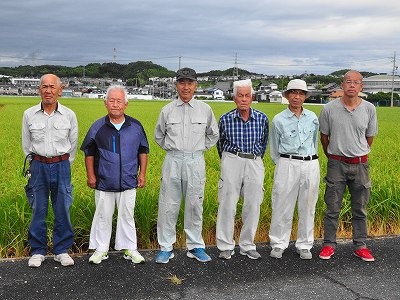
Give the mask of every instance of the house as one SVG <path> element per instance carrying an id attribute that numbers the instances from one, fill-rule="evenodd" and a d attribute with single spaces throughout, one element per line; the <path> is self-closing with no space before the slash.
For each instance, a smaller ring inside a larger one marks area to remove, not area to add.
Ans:
<path id="1" fill-rule="evenodd" d="M 282 92 L 278 91 L 272 91 L 269 95 L 269 102 L 274 103 L 282 103 L 283 99 L 286 99 L 282 96 Z"/>
<path id="2" fill-rule="evenodd" d="M 232 89 L 231 90 L 232 82 L 226 81 L 218 81 L 217 83 L 216 81 L 215 88 L 222 90 L 225 94 L 228 94 Z"/>

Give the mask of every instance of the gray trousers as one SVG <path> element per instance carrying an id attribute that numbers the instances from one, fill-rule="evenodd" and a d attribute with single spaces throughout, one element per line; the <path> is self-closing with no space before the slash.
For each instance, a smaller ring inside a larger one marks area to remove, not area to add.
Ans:
<path id="1" fill-rule="evenodd" d="M 185 201 L 184 218 L 184 229 L 186 236 L 186 242 L 188 250 L 195 248 L 206 248 L 202 236 L 202 220 L 205 180 L 205 163 L 202 151 L 195 152 L 171 151 L 167 151 L 162 168 L 162 179 L 159 199 L 157 231 L 158 242 L 162 251 L 172 251 L 173 245 L 176 241 L 176 225 L 182 199 L 182 195 Z"/>
<path id="2" fill-rule="evenodd" d="M 231 153 L 223 152 L 221 160 L 221 176 L 218 188 L 218 201 L 219 203 L 216 230 L 216 236 L 217 246 L 220 251 L 233 250 L 235 246 L 234 233 L 234 224 L 237 204 L 240 196 L 243 196 L 242 220 L 243 224 L 240 235 L 239 242 L 240 249 L 244 251 L 255 250 L 256 246 L 254 242 L 254 238 L 257 230 L 260 213 L 260 206 L 263 200 L 264 194 L 263 184 L 264 182 L 264 166 L 261 157 L 255 159 L 248 159 L 239 157 Z"/>
<path id="3" fill-rule="evenodd" d="M 324 198 L 326 205 L 326 209 L 324 221 L 324 246 L 331 246 L 335 248 L 336 244 L 336 235 L 338 227 L 338 221 L 344 193 L 347 185 L 351 196 L 352 226 L 353 242 L 355 249 L 365 248 L 365 241 L 367 237 L 367 214 L 366 207 L 370 197 L 371 181 L 369 175 L 369 163 L 351 164 L 329 158 L 327 168 L 327 175 L 325 178 L 326 188 Z"/>

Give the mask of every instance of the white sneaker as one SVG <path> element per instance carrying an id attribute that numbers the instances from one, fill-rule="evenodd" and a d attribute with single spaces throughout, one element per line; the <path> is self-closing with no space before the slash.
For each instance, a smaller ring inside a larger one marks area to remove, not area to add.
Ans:
<path id="1" fill-rule="evenodd" d="M 299 254 L 301 259 L 306 259 L 304 260 L 312 259 L 312 254 L 310 250 L 306 249 L 296 249 L 296 252 Z"/>
<path id="2" fill-rule="evenodd" d="M 137 264 L 140 263 L 144 263 L 145 261 L 145 260 L 141 254 L 136 250 L 132 250 L 126 249 L 124 253 L 124 258 L 133 262 Z"/>
<path id="3" fill-rule="evenodd" d="M 271 257 L 278 259 L 282 258 L 283 250 L 284 249 L 277 248 L 273 248 L 270 254 L 270 258 Z"/>
<path id="4" fill-rule="evenodd" d="M 56 262 L 60 262 L 62 266 L 73 266 L 74 264 L 74 260 L 67 254 L 69 253 L 62 253 L 54 256 L 54 259 Z"/>
<path id="5" fill-rule="evenodd" d="M 96 250 L 91 256 L 89 259 L 90 264 L 91 263 L 98 264 L 102 262 L 102 260 L 104 260 L 108 259 L 108 252 L 101 252 Z"/>
<path id="6" fill-rule="evenodd" d="M 28 266 L 31 267 L 36 267 L 36 268 L 41 266 L 42 262 L 45 260 L 45 256 L 40 254 L 35 254 L 29 259 L 28 264 Z"/>

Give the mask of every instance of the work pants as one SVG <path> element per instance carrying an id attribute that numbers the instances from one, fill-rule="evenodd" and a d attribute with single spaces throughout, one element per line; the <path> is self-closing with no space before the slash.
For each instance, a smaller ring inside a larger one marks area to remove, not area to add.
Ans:
<path id="1" fill-rule="evenodd" d="M 347 185 L 349 190 L 351 203 L 353 244 L 355 249 L 365 248 L 365 241 L 367 237 L 367 212 L 366 208 L 370 198 L 371 182 L 369 174 L 369 163 L 350 164 L 329 158 L 327 168 L 327 174 L 325 178 L 326 188 L 324 198 L 326 205 L 326 209 L 324 221 L 324 245 L 329 246 L 336 247 L 336 235 L 338 227 L 338 221 L 344 193 Z"/>
<path id="2" fill-rule="evenodd" d="M 56 255 L 63 253 L 67 253 L 69 248 L 73 245 L 74 238 L 74 234 L 70 219 L 70 214 L 69 210 L 72 203 L 72 192 L 70 164 L 69 160 L 62 161 L 48 164 L 40 161 L 32 160 L 29 171 L 31 176 L 25 188 L 26 194 L 30 205 L 32 209 L 32 217 L 30 226 L 28 232 L 28 242 L 31 247 L 31 255 L 38 254 L 47 255 L 47 227 L 46 220 L 48 212 L 49 200 L 50 195 L 54 216 L 53 241 L 53 253 Z"/>
<path id="3" fill-rule="evenodd" d="M 320 179 L 320 169 L 318 159 L 306 161 L 280 157 L 275 167 L 274 176 L 274 181 L 272 193 L 272 216 L 269 234 L 271 247 L 285 250 L 288 246 L 290 239 L 294 211 L 297 201 L 298 213 L 298 223 L 297 238 L 295 246 L 298 250 L 305 249 L 311 250 L 314 240 L 314 224 L 315 208 L 318 198 Z"/>
<path id="4" fill-rule="evenodd" d="M 159 200 L 157 230 L 158 242 L 162 251 L 172 251 L 173 245 L 176 241 L 176 225 L 182 199 L 182 195 L 185 201 L 184 216 L 184 229 L 186 236 L 186 244 L 189 251 L 195 248 L 206 248 L 202 236 L 202 232 L 204 189 L 206 177 L 205 172 L 205 163 L 202 151 L 193 152 L 173 151 L 167 151 L 162 168 L 162 179 Z"/>
<path id="5" fill-rule="evenodd" d="M 263 200 L 264 194 L 263 184 L 264 182 L 264 166 L 261 157 L 254 159 L 243 158 L 228 152 L 223 152 L 221 159 L 221 175 L 218 186 L 218 201 L 219 203 L 216 230 L 216 234 L 217 246 L 220 251 L 233 250 L 235 246 L 234 233 L 234 227 L 237 204 L 240 196 L 243 195 L 242 222 L 243 224 L 240 232 L 239 245 L 242 251 L 256 250 L 256 246 L 254 242 L 255 235 L 257 230 L 260 212 L 260 206 Z"/>
<path id="6" fill-rule="evenodd" d="M 112 231 L 112 223 L 115 206 L 116 204 L 118 210 L 115 241 L 115 249 L 118 250 L 126 249 L 135 250 L 137 249 L 137 240 L 134 216 L 134 212 L 136 196 L 136 189 L 130 189 L 122 192 L 110 192 L 95 190 L 95 197 L 96 209 L 91 227 L 89 249 L 95 249 L 101 252 L 108 252 L 109 250 Z"/>

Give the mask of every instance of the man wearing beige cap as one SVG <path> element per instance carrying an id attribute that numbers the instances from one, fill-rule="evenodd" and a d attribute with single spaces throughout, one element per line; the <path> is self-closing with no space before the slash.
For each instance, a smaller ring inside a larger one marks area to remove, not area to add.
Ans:
<path id="1" fill-rule="evenodd" d="M 264 172 L 263 157 L 265 153 L 268 141 L 268 118 L 264 113 L 251 107 L 254 96 L 251 80 L 241 80 L 233 82 L 233 97 L 237 107 L 221 116 L 219 122 L 220 138 L 217 144 L 219 154 L 221 158 L 221 173 L 218 188 L 218 199 L 219 203 L 216 230 L 217 247 L 221 251 L 219 257 L 223 259 L 230 259 L 234 252 L 235 242 L 234 237 L 234 227 L 237 204 L 240 196 L 243 196 L 242 220 L 243 224 L 240 234 L 239 242 L 240 254 L 252 259 L 261 259 L 260 255 L 256 250 L 254 240 L 258 225 L 260 213 L 260 206 L 264 197 Z"/>
<path id="2" fill-rule="evenodd" d="M 162 108 L 155 130 L 155 141 L 166 153 L 162 169 L 162 178 L 159 199 L 157 230 L 158 241 L 161 249 L 155 259 L 156 263 L 168 263 L 170 259 L 174 257 L 173 244 L 176 240 L 176 224 L 183 195 L 185 201 L 184 222 L 184 229 L 186 236 L 187 256 L 203 263 L 212 260 L 205 251 L 205 246 L 202 236 L 202 217 L 205 181 L 206 180 L 204 152 L 216 144 L 219 136 L 218 127 L 213 113 L 209 105 L 201 101 L 196 100 L 193 96 L 197 86 L 197 76 L 195 70 L 188 68 L 183 68 L 177 71 L 176 82 L 176 87 L 179 97 Z"/>
<path id="3" fill-rule="evenodd" d="M 318 158 L 318 137 L 319 123 L 316 115 L 302 106 L 309 94 L 305 80 L 295 79 L 289 82 L 284 95 L 288 100 L 289 104 L 285 110 L 275 116 L 272 122 L 270 138 L 270 154 L 275 165 L 273 190 L 272 191 L 272 219 L 269 234 L 272 251 L 269 256 L 280 259 L 284 251 L 288 246 L 291 234 L 293 214 L 297 201 L 298 207 L 298 227 L 295 247 L 301 259 L 312 259 L 310 250 L 313 246 L 314 238 L 314 221 L 315 207 L 318 197 L 320 178 L 320 172 Z"/>

